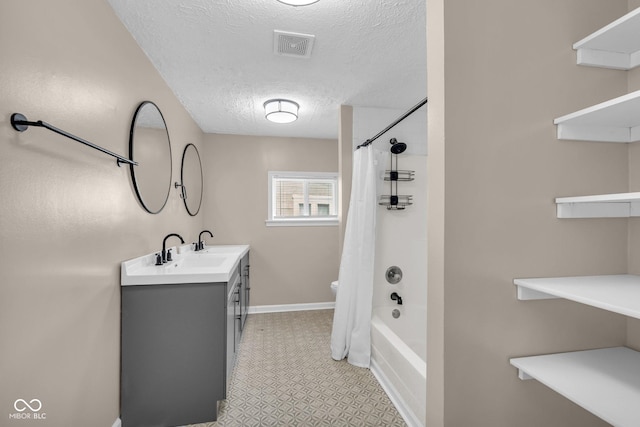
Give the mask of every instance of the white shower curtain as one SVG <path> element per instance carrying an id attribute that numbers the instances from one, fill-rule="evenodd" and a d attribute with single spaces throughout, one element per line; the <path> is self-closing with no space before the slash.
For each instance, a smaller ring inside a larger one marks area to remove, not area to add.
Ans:
<path id="1" fill-rule="evenodd" d="M 382 158 L 389 155 L 373 149 L 372 144 L 355 151 L 353 159 L 353 175 L 350 202 L 338 279 L 339 283 L 337 292 L 331 339 L 331 351 L 333 360 L 341 360 L 346 357 L 349 363 L 361 367 L 369 368 L 371 350 L 370 335 L 372 308 L 374 260 L 375 254 L 375 232 L 377 199 L 378 165 L 386 164 Z"/>

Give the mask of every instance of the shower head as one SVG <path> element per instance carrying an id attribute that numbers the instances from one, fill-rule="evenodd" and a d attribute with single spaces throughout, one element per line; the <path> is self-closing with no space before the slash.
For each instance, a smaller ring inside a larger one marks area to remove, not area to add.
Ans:
<path id="1" fill-rule="evenodd" d="M 396 138 L 390 138 L 390 143 L 392 146 L 390 150 L 392 154 L 398 154 L 402 153 L 406 150 L 407 146 L 406 143 L 400 142 L 398 142 Z"/>

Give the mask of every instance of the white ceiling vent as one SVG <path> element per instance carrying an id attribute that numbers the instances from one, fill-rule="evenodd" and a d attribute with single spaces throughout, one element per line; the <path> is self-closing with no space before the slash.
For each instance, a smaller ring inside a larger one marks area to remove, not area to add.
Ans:
<path id="1" fill-rule="evenodd" d="M 274 30 L 274 53 L 278 55 L 298 57 L 299 58 L 310 58 L 315 36 L 313 35 L 304 34 Z"/>

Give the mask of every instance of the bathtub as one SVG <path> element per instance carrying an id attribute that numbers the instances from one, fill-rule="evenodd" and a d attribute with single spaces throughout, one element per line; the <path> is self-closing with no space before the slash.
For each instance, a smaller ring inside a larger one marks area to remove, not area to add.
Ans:
<path id="1" fill-rule="evenodd" d="M 371 361 L 371 369 L 385 391 L 410 427 L 425 426 L 426 407 L 426 310 L 420 307 L 394 306 L 385 307 L 374 308 L 371 327 L 371 342 L 372 346 Z M 392 316 L 392 311 L 395 307 L 401 311 L 401 316 L 395 320 Z"/>

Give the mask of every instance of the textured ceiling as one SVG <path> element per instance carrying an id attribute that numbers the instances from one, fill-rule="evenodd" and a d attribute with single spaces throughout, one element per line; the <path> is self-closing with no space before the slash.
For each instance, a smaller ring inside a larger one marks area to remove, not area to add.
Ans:
<path id="1" fill-rule="evenodd" d="M 407 110 L 426 96 L 426 69 L 425 0 L 322 0 L 309 6 L 293 7 L 271 0 L 108 0 L 114 10 L 190 114 L 204 132 L 255 135 L 337 138 L 339 109 L 340 104 Z M 316 35 L 310 59 L 277 55 L 273 53 L 273 30 L 277 30 Z M 264 118 L 263 102 L 273 98 L 287 98 L 300 103 L 299 120 L 289 124 L 272 124 Z M 389 123 L 380 123 L 382 129 Z"/>

